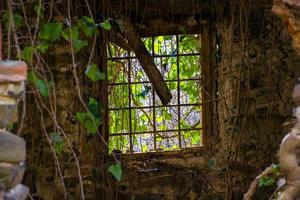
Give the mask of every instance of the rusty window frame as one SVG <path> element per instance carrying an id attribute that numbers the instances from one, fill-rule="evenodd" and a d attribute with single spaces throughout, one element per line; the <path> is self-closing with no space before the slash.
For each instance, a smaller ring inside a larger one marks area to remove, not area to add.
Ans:
<path id="1" fill-rule="evenodd" d="M 204 109 L 205 104 L 201 103 L 202 102 L 196 103 L 183 104 L 180 102 L 180 98 L 177 98 L 178 102 L 174 105 L 155 105 L 155 93 L 153 89 L 151 89 L 152 96 L 153 98 L 151 106 L 132 106 L 131 97 L 131 86 L 134 84 L 151 84 L 151 81 L 144 81 L 132 82 L 130 77 L 127 82 L 117 83 L 112 83 L 108 82 L 108 88 L 112 86 L 123 85 L 128 85 L 129 90 L 128 95 L 129 103 L 128 107 L 120 108 L 112 108 L 109 106 L 110 102 L 108 100 L 108 116 L 110 111 L 119 110 L 129 110 L 129 132 L 121 133 L 108 133 L 108 137 L 122 136 L 129 135 L 130 141 L 130 152 L 125 152 L 131 154 L 136 152 L 133 152 L 133 135 L 138 135 L 154 133 L 154 150 L 150 152 L 137 152 L 143 154 L 147 153 L 151 153 L 170 152 L 170 151 L 162 151 L 158 150 L 156 146 L 156 137 L 158 133 L 169 132 L 178 132 L 178 142 L 179 148 L 171 151 L 171 152 L 175 152 L 179 150 L 194 149 L 202 148 L 204 145 L 204 139 L 205 131 L 204 124 L 206 120 L 204 116 L 205 114 Z M 165 80 L 166 83 L 171 82 L 177 82 L 177 96 L 180 97 L 180 81 L 197 81 L 201 82 L 202 75 L 202 67 L 200 63 L 201 55 L 200 51 L 195 53 L 179 53 L 179 42 L 178 37 L 182 34 L 174 34 L 173 36 L 176 36 L 176 55 L 162 55 L 154 54 L 154 38 L 158 36 L 152 36 L 152 52 L 151 54 L 153 58 L 165 58 L 172 57 L 176 58 L 177 75 L 177 79 L 171 80 Z M 156 116 L 155 112 L 157 108 L 163 108 L 166 107 L 178 107 L 178 129 L 158 130 L 156 128 Z M 147 109 L 153 109 L 153 117 L 152 121 L 154 126 L 152 131 L 134 132 L 132 129 L 131 110 L 140 108 Z M 184 106 L 199 106 L 201 111 L 200 118 L 201 124 L 201 128 L 181 128 L 180 113 L 180 108 Z M 194 78 L 186 78 L 180 79 L 179 75 L 180 71 L 180 67 L 179 58 L 187 56 L 199 56 L 199 65 L 201 76 Z M 201 143 L 198 147 L 191 147 L 183 148 L 181 142 L 181 133 L 184 131 L 199 131 Z M 137 58 L 134 56 L 124 56 L 120 57 L 109 57 L 106 59 L 112 61 L 123 60 L 127 60 L 128 64 L 128 77 L 132 76 L 131 75 L 131 61 Z M 200 87 L 201 91 L 201 95 L 200 100 L 203 101 L 204 97 L 203 87 Z M 183 34 L 181 35 L 192 35 L 190 34 Z M 110 122 L 108 120 L 108 127 Z M 201 38 L 201 34 L 196 34 L 199 35 Z M 127 51 L 128 55 L 131 54 Z"/>

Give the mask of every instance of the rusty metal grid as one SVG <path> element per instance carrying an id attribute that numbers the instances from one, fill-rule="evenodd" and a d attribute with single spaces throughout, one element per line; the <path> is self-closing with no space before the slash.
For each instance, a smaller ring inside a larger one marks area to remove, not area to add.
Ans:
<path id="1" fill-rule="evenodd" d="M 151 81 L 142 81 L 132 82 L 130 77 L 131 75 L 131 60 L 138 59 L 134 56 L 114 57 L 110 57 L 106 59 L 111 61 L 118 60 L 127 60 L 128 64 L 128 82 L 124 82 L 114 83 L 109 82 L 107 86 L 128 85 L 129 91 L 128 96 L 129 100 L 128 103 L 128 107 L 124 107 L 114 108 L 109 107 L 107 111 L 125 110 L 129 110 L 129 132 L 119 133 L 109 133 L 109 137 L 120 136 L 129 136 L 130 144 L 130 153 L 133 154 L 133 147 L 132 136 L 135 135 L 150 134 L 154 134 L 153 147 L 154 145 L 154 152 L 159 152 L 156 145 L 156 136 L 160 133 L 170 132 L 174 132 L 178 133 L 179 149 L 174 149 L 174 151 L 181 150 L 183 149 L 181 143 L 181 133 L 184 131 L 199 131 L 203 131 L 203 126 L 200 128 L 190 127 L 192 128 L 181 128 L 180 124 L 180 107 L 186 107 L 199 106 L 201 109 L 201 126 L 203 121 L 203 114 L 202 103 L 196 103 L 182 104 L 180 100 L 180 81 L 201 81 L 200 76 L 195 78 L 186 78 L 180 79 L 180 68 L 179 57 L 190 56 L 199 56 L 200 60 L 200 51 L 196 53 L 189 53 L 179 54 L 179 42 L 178 35 L 176 35 L 176 55 L 160 55 L 154 54 L 154 41 L 155 37 L 151 37 L 152 39 L 152 53 L 151 55 L 153 59 L 161 57 L 163 58 L 172 57 L 176 58 L 177 75 L 176 79 L 169 80 L 165 80 L 166 83 L 177 82 L 177 104 L 165 105 L 155 105 L 155 92 L 153 86 L 151 90 L 152 98 L 152 106 L 131 106 L 131 85 L 136 84 L 143 84 L 147 83 L 151 84 Z M 166 107 L 177 107 L 178 111 L 178 129 L 156 130 L 156 108 L 164 108 Z M 131 109 L 153 109 L 153 117 L 152 121 L 153 125 L 153 131 L 148 131 L 136 132 L 132 131 Z M 198 147 L 186 147 L 189 148 L 199 148 L 201 145 Z M 203 132 L 202 133 L 201 138 L 203 138 Z M 127 52 L 128 56 L 131 53 Z M 201 96 L 203 93 L 201 91 Z M 199 66 L 200 68 L 200 61 Z"/>

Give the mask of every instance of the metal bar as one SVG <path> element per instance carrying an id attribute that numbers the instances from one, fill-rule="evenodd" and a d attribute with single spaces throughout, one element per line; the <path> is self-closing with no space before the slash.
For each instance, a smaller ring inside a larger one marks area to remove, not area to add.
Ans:
<path id="1" fill-rule="evenodd" d="M 195 131 L 199 130 L 200 135 L 200 129 L 203 133 L 204 129 L 202 122 L 201 124 L 201 128 L 195 128 L 193 127 L 189 128 L 181 129 L 181 123 L 180 125 L 181 117 L 181 112 L 180 108 L 185 107 L 200 106 L 201 110 L 200 112 L 203 114 L 202 107 L 203 103 L 185 104 L 181 104 L 180 96 L 181 92 L 180 87 L 180 83 L 186 81 L 200 81 L 202 77 L 198 77 L 190 78 L 180 79 L 180 56 L 198 56 L 200 60 L 200 53 L 196 53 L 180 54 L 179 51 L 179 37 L 180 36 L 176 35 L 176 55 L 154 55 L 154 43 L 155 37 L 152 37 L 152 53 L 151 57 L 153 58 L 176 57 L 176 61 L 177 75 L 176 79 L 170 80 L 163 80 L 167 83 L 176 82 L 177 84 L 177 94 L 178 98 L 177 100 L 177 104 L 169 105 L 155 105 L 155 92 L 153 87 L 151 91 L 152 95 L 152 104 L 148 106 L 137 106 L 135 107 L 131 105 L 131 86 L 135 84 L 148 84 L 152 82 L 148 81 L 139 81 L 135 82 L 131 80 L 132 63 L 132 59 L 137 59 L 133 56 L 117 57 L 107 59 L 109 60 L 127 60 L 128 64 L 128 82 L 114 83 L 109 83 L 109 86 L 128 85 L 129 89 L 129 103 L 128 107 L 120 108 L 109 108 L 109 111 L 129 110 L 129 132 L 123 133 L 111 133 L 108 135 L 112 137 L 117 136 L 130 136 L 130 154 L 134 153 L 133 152 L 133 135 L 154 134 L 154 152 L 158 152 L 157 150 L 157 146 L 156 142 L 157 138 L 157 134 L 161 133 L 172 132 L 178 132 L 178 134 L 174 137 L 178 137 L 179 144 L 179 149 L 186 149 L 182 147 L 182 141 L 181 135 L 183 131 Z M 156 108 L 163 108 L 165 107 L 172 107 L 178 109 L 178 125 L 177 129 L 163 130 L 157 130 L 156 123 Z M 135 109 L 153 109 L 153 114 L 152 119 L 153 129 L 152 131 L 136 132 L 132 132 L 132 115 L 131 111 Z"/>
<path id="2" fill-rule="evenodd" d="M 155 151 L 157 150 L 156 141 L 157 140 L 156 135 L 156 114 L 155 99 L 155 91 L 153 87 L 152 92 L 152 102 L 153 108 L 152 106 L 153 112 L 153 123 L 154 139 L 154 147 Z M 154 37 L 152 37 L 152 57 L 154 54 Z"/>
<path id="3" fill-rule="evenodd" d="M 203 128 L 187 128 L 185 129 L 180 129 L 182 130 L 176 129 L 164 130 L 150 131 L 138 132 L 134 132 L 128 133 L 130 132 L 122 133 L 112 133 L 108 136 L 117 136 L 132 135 L 141 135 L 145 134 L 158 133 L 175 132 L 182 131 L 194 131 L 203 130 Z"/>
<path id="4" fill-rule="evenodd" d="M 188 78 L 177 80 L 179 79 L 165 80 L 164 82 L 168 83 L 172 82 L 185 81 L 199 81 L 201 80 L 200 76 L 199 78 Z M 128 82 L 122 82 L 118 83 L 109 83 L 109 86 L 122 85 L 128 85 Z M 131 82 L 131 84 L 141 84 L 152 83 L 149 81 L 142 81 L 138 82 Z"/>
<path id="5" fill-rule="evenodd" d="M 195 103 L 193 104 L 184 104 L 176 105 L 178 104 L 172 105 L 163 105 L 147 106 L 137 106 L 135 107 L 133 106 L 121 108 L 109 108 L 109 111 L 127 110 L 132 109 L 146 109 L 157 108 L 172 107 L 176 107 L 180 106 L 181 107 L 188 106 L 186 107 L 191 106 L 200 106 L 203 104 L 201 103 Z"/>
<path id="6" fill-rule="evenodd" d="M 178 130 L 179 128 L 178 135 L 179 146 L 180 150 L 182 148 L 181 141 L 181 118 L 180 114 L 181 116 L 180 107 L 181 109 L 180 104 L 180 81 L 178 81 L 177 84 L 177 94 L 178 98 L 177 96 L 178 112 Z M 180 74 L 179 61 L 179 57 L 177 56 L 177 60 L 176 58 L 177 64 L 177 79 L 180 80 Z M 179 46 L 178 35 L 176 35 L 176 49 L 177 55 L 180 55 L 179 54 Z"/>
<path id="7" fill-rule="evenodd" d="M 132 133 L 132 118 L 131 113 L 132 115 L 131 110 L 131 63 L 129 58 L 128 61 L 128 86 L 129 86 L 128 88 L 129 92 L 128 90 L 129 96 L 128 94 L 129 98 L 128 108 L 129 110 L 129 132 Z M 130 152 L 134 152 L 133 151 L 132 134 L 129 135 L 130 143 Z M 128 54 L 130 53 L 129 51 Z"/>
<path id="8" fill-rule="evenodd" d="M 177 53 L 179 54 L 169 55 L 161 55 L 155 54 L 150 57 L 159 58 L 168 58 L 173 57 L 188 56 L 199 56 L 200 54 L 200 52 L 195 52 L 197 53 L 189 53 L 181 54 Z M 137 57 L 135 56 L 125 56 L 123 57 L 115 57 L 109 58 L 107 59 L 112 61 L 116 60 L 120 60 L 133 59 L 137 59 Z"/>

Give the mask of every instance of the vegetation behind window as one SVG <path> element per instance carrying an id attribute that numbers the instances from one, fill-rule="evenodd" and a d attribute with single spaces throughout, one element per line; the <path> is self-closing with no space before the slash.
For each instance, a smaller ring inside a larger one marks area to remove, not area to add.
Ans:
<path id="1" fill-rule="evenodd" d="M 109 148 L 110 154 L 114 149 L 123 153 L 142 153 L 149 152 L 170 151 L 202 146 L 202 107 L 201 103 L 202 95 L 200 78 L 201 74 L 200 57 L 200 35 L 171 35 L 152 37 L 143 39 L 146 47 L 153 57 L 155 63 L 163 76 L 166 83 L 171 91 L 173 97 L 170 103 L 166 106 L 161 103 L 152 86 L 149 80 L 135 56 L 133 52 L 128 52 L 112 44 L 108 46 L 108 76 L 109 86 L 108 90 L 109 100 Z"/>

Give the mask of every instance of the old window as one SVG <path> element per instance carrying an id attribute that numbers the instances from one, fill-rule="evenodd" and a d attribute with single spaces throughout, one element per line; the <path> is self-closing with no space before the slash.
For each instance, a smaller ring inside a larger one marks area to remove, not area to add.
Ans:
<path id="1" fill-rule="evenodd" d="M 170 103 L 166 106 L 162 105 L 151 85 L 149 80 L 135 56 L 133 52 L 128 52 L 116 46 L 110 44 L 108 48 L 108 79 L 109 85 L 108 89 L 109 101 L 109 151 L 118 150 L 124 153 L 141 153 L 150 152 L 171 151 L 202 146 L 203 142 L 202 116 L 202 105 L 201 103 L 202 95 L 200 79 L 201 74 L 200 55 L 200 35 L 170 35 L 166 36 L 158 36 L 143 39 L 145 45 L 151 54 L 171 92 L 173 97 Z"/>

